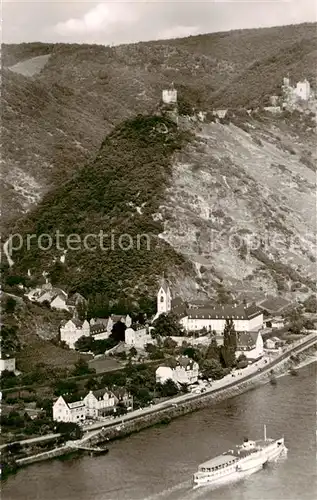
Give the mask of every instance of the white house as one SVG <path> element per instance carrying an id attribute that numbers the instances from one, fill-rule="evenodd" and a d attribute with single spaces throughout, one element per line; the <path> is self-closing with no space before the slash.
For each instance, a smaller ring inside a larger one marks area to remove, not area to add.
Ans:
<path id="1" fill-rule="evenodd" d="M 241 354 L 244 354 L 248 360 L 254 360 L 258 359 L 262 357 L 264 352 L 264 345 L 262 336 L 260 332 L 241 332 L 237 334 L 237 346 L 236 355 L 237 359 Z"/>
<path id="2" fill-rule="evenodd" d="M 53 407 L 53 420 L 61 422 L 69 422 L 78 423 L 85 420 L 86 416 L 86 407 L 84 401 L 80 401 L 69 403 L 66 402 L 64 398 L 61 395 L 54 404 Z"/>
<path id="3" fill-rule="evenodd" d="M 176 360 L 177 364 L 174 370 L 174 378 L 177 383 L 184 384 L 189 384 L 187 385 L 193 384 L 198 381 L 199 370 L 199 366 L 197 362 L 190 358 L 186 356 L 181 356 Z"/>
<path id="4" fill-rule="evenodd" d="M 130 347 L 134 347 L 137 349 L 144 349 L 147 344 L 155 344 L 156 342 L 151 336 L 149 327 L 140 328 L 136 330 L 130 327 L 125 330 L 125 344 Z"/>
<path id="5" fill-rule="evenodd" d="M 67 294 L 64 292 L 57 294 L 53 299 L 50 304 L 50 307 L 53 309 L 64 310 L 68 311 L 69 309 L 67 305 Z"/>
<path id="6" fill-rule="evenodd" d="M 1 356 L 0 363 L 0 373 L 4 371 L 15 372 L 16 368 L 15 362 L 15 358 L 13 356 L 12 358 L 10 357 Z"/>
<path id="7" fill-rule="evenodd" d="M 273 337 L 268 339 L 265 341 L 265 347 L 268 349 L 274 349 L 274 350 L 278 349 L 283 345 L 283 341 L 279 338 L 277 337 Z"/>
<path id="8" fill-rule="evenodd" d="M 91 417 L 95 417 L 112 409 L 115 407 L 116 402 L 114 394 L 106 389 L 101 389 L 99 390 L 91 391 L 84 397 L 83 401 L 86 407 L 87 416 Z"/>
<path id="9" fill-rule="evenodd" d="M 295 89 L 295 93 L 298 98 L 305 100 L 309 100 L 311 92 L 310 87 L 310 83 L 306 79 L 303 81 L 298 82 Z"/>
<path id="10" fill-rule="evenodd" d="M 273 329 L 277 329 L 285 327 L 284 326 L 284 320 L 281 316 L 277 316 L 271 320 L 271 326 Z"/>
<path id="11" fill-rule="evenodd" d="M 156 382 L 162 384 L 163 384 L 168 380 L 170 379 L 174 381 L 174 374 L 172 368 L 165 366 L 159 366 L 156 371 Z"/>
<path id="12" fill-rule="evenodd" d="M 156 373 L 156 382 L 163 384 L 169 379 L 173 380 L 177 384 L 185 384 L 189 385 L 193 384 L 198 381 L 199 369 L 198 363 L 191 359 L 186 356 L 181 356 L 176 359 L 176 364 L 174 368 L 166 366 L 161 366 L 157 368 Z"/>
<path id="13" fill-rule="evenodd" d="M 73 319 L 66 321 L 62 321 L 60 329 L 60 340 L 65 342 L 71 349 L 75 349 L 75 344 L 80 337 L 85 336 L 90 336 L 90 326 L 87 320 L 83 321 L 83 322 L 75 318 L 71 318 Z"/>

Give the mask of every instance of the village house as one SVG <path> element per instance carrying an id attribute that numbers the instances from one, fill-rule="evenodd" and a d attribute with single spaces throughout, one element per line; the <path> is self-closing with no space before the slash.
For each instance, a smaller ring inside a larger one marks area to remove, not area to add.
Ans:
<path id="1" fill-rule="evenodd" d="M 89 391 L 82 400 L 74 402 L 68 402 L 66 396 L 60 396 L 53 405 L 53 420 L 58 421 L 78 423 L 84 421 L 87 417 L 94 418 L 106 415 L 109 413 L 114 412 L 117 405 L 125 406 L 126 408 L 133 407 L 133 398 L 129 392 L 124 388 L 119 387 L 109 391 L 107 388 L 103 389 Z"/>
<path id="2" fill-rule="evenodd" d="M 116 399 L 113 393 L 105 389 L 98 389 L 100 390 L 91 391 L 86 395 L 83 401 L 86 407 L 86 413 L 87 417 L 91 417 L 95 418 L 101 415 L 103 415 L 114 409 L 116 403 Z"/>
<path id="3" fill-rule="evenodd" d="M 152 338 L 150 333 L 150 329 L 147 325 L 146 327 L 141 327 L 136 330 L 130 327 L 125 330 L 125 343 L 127 347 L 134 347 L 137 349 L 144 350 L 147 344 L 156 344 L 156 340 Z"/>
<path id="4" fill-rule="evenodd" d="M 129 316 L 112 315 L 108 318 L 104 319 L 104 318 L 91 319 L 88 323 L 87 319 L 83 321 L 78 319 L 76 313 L 75 313 L 73 318 L 67 321 L 63 320 L 60 326 L 60 340 L 65 342 L 71 349 L 75 349 L 75 343 L 83 336 L 92 336 L 94 340 L 102 340 L 106 339 L 110 336 L 114 324 L 119 321 L 125 322 L 129 320 Z"/>
<path id="5" fill-rule="evenodd" d="M 56 295 L 50 303 L 51 310 L 52 309 L 64 310 L 68 311 L 69 309 L 67 303 L 67 295 L 65 292 L 61 292 Z"/>
<path id="6" fill-rule="evenodd" d="M 267 328 L 278 329 L 283 328 L 284 326 L 284 320 L 282 316 L 274 316 L 276 317 L 268 318 L 266 319 L 265 323 Z"/>
<path id="7" fill-rule="evenodd" d="M 264 345 L 262 336 L 260 332 L 241 332 L 237 334 L 237 348 L 235 353 L 237 358 L 242 354 L 245 355 L 248 360 L 255 360 L 259 359 L 263 356 L 264 350 Z"/>
<path id="8" fill-rule="evenodd" d="M 183 384 L 190 385 L 195 383 L 198 381 L 199 371 L 199 366 L 197 362 L 190 358 L 186 356 L 181 356 L 176 359 L 175 367 L 165 366 L 161 366 L 157 368 L 156 373 L 156 382 L 163 384 L 170 379 L 177 384 Z"/>
<path id="9" fill-rule="evenodd" d="M 112 392 L 114 396 L 115 400 L 115 405 L 121 405 L 126 407 L 127 408 L 133 408 L 133 396 L 128 392 L 126 388 L 120 387 L 116 387 L 118 388 L 112 388 Z"/>
<path id="10" fill-rule="evenodd" d="M 67 321 L 65 320 L 61 321 L 60 332 L 60 340 L 66 343 L 71 349 L 75 349 L 75 344 L 82 336 L 89 337 L 90 335 L 90 326 L 87 320 L 82 321 L 75 318 L 73 318 Z"/>
<path id="11" fill-rule="evenodd" d="M 87 306 L 87 300 L 80 294 L 76 292 L 67 299 L 66 304 L 69 311 L 74 312 L 77 308 L 78 307 L 82 305 L 85 306 Z"/>
<path id="12" fill-rule="evenodd" d="M 60 396 L 54 404 L 53 407 L 53 420 L 60 422 L 68 422 L 77 423 L 82 422 L 86 419 L 87 411 L 84 401 L 78 401 L 69 403 L 65 400 L 63 396 Z"/>
<path id="13" fill-rule="evenodd" d="M 267 339 L 265 342 L 265 348 L 271 350 L 276 350 L 282 347 L 284 343 L 280 338 L 276 337 L 274 337 Z"/>

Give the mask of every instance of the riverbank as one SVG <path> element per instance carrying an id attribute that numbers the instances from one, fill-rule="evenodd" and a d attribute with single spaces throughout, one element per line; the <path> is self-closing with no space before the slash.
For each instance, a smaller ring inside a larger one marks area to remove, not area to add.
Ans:
<path id="1" fill-rule="evenodd" d="M 130 420 L 122 420 L 121 424 L 99 430 L 98 432 L 92 433 L 88 437 L 84 438 L 85 443 L 92 445 L 97 445 L 105 442 L 123 438 L 134 433 L 155 425 L 164 424 L 168 424 L 172 420 L 180 416 L 209 407 L 210 405 L 242 394 L 259 386 L 270 382 L 272 375 L 276 378 L 286 375 L 293 364 L 290 360 L 291 352 L 283 359 L 279 360 L 275 360 L 260 371 L 246 376 L 241 380 L 232 382 L 218 389 L 217 388 L 203 394 L 190 396 L 182 402 L 180 398 L 186 398 L 186 395 L 178 398 L 174 398 L 168 407 L 159 410 L 155 410 L 148 414 L 136 417 Z M 313 362 L 312 357 L 312 352 L 316 348 L 312 347 L 308 347 L 306 352 L 311 361 L 308 362 Z M 302 356 L 306 356 L 303 352 Z"/>
<path id="2" fill-rule="evenodd" d="M 233 379 L 229 376 L 214 383 L 211 389 L 202 394 L 186 394 L 143 410 L 139 410 L 123 417 L 115 423 L 105 423 L 95 424 L 95 432 L 88 431 L 80 443 L 90 446 L 95 446 L 105 442 L 122 438 L 152 426 L 160 424 L 168 424 L 171 420 L 183 415 L 208 407 L 212 404 L 239 395 L 260 385 L 268 383 L 272 377 L 272 373 L 276 377 L 287 373 L 289 368 L 295 365 L 290 360 L 291 354 L 300 354 L 304 363 L 304 357 L 312 359 L 312 352 L 315 352 L 315 345 L 317 341 L 317 334 L 313 333 L 289 347 L 286 351 L 270 361 L 264 359 L 254 365 L 247 368 Z M 62 447 L 42 453 L 23 458 L 21 462 L 16 463 L 20 466 L 65 455 L 75 450 L 66 445 Z"/>

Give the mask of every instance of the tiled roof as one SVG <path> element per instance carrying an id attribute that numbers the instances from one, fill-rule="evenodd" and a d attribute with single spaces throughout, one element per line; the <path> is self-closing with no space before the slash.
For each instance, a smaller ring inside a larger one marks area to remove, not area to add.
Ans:
<path id="1" fill-rule="evenodd" d="M 247 348 L 251 349 L 255 347 L 258 336 L 258 332 L 241 332 L 237 334 L 237 348 Z"/>
<path id="2" fill-rule="evenodd" d="M 98 389 L 100 390 L 96 390 L 92 391 L 93 395 L 98 399 L 102 399 L 106 393 L 107 394 L 112 397 L 112 393 L 107 389 Z"/>
<path id="3" fill-rule="evenodd" d="M 86 300 L 82 295 L 77 292 L 70 296 L 67 301 L 67 305 L 71 305 L 75 306 L 80 302 L 86 302 Z"/>
<path id="4" fill-rule="evenodd" d="M 185 368 L 189 366 L 192 369 L 194 365 L 194 360 L 185 356 L 181 356 L 176 360 L 177 362 L 177 364 Z"/>
<path id="5" fill-rule="evenodd" d="M 234 319 L 250 319 L 262 313 L 262 311 L 257 307 L 253 305 L 249 307 L 245 307 L 242 305 L 237 306 L 218 306 L 206 308 L 188 308 L 187 311 L 189 319 Z"/>
<path id="6" fill-rule="evenodd" d="M 114 388 L 112 389 L 112 393 L 119 399 L 127 396 L 130 397 L 130 395 L 127 390 L 123 387 L 117 387 L 119 388 Z"/>
<path id="7" fill-rule="evenodd" d="M 96 324 L 90 326 L 90 330 L 91 334 L 93 334 L 102 333 L 107 331 L 107 325 L 101 324 L 96 323 Z"/>

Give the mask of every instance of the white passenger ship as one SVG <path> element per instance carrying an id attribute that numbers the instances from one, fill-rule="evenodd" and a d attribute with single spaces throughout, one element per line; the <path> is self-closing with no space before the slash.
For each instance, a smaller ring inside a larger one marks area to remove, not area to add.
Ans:
<path id="1" fill-rule="evenodd" d="M 234 448 L 210 460 L 199 465 L 198 472 L 194 474 L 193 482 L 195 487 L 210 484 L 216 484 L 240 479 L 249 475 L 259 470 L 268 462 L 276 460 L 280 456 L 285 453 L 287 449 L 284 443 L 284 437 L 277 440 L 271 439 L 266 437 L 266 426 L 264 426 L 264 439 L 255 441 L 245 439 L 243 444 L 235 446 Z"/>

